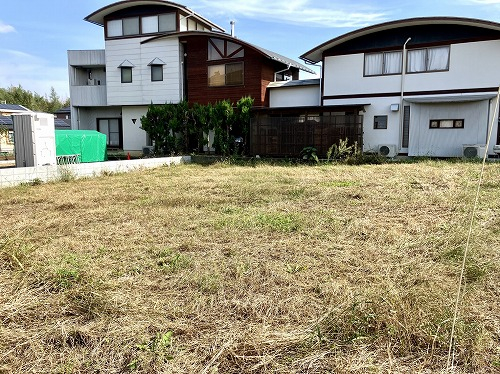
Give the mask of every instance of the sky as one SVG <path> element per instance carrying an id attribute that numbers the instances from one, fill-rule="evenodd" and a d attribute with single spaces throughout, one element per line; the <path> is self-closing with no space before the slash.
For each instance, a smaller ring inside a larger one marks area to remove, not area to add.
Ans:
<path id="1" fill-rule="evenodd" d="M 324 1 L 310 0 L 180 0 L 175 2 L 186 6 L 230 32 L 230 21 L 235 20 L 235 37 L 301 62 L 300 55 L 331 39 L 360 28 L 384 22 L 414 17 L 441 16 L 452 16 L 476 18 L 500 23 L 500 0 L 423 0 L 419 1 L 393 0 L 330 0 Z M 2 0 L 0 16 L 0 87 L 4 88 L 21 85 L 24 89 L 43 95 L 49 95 L 52 86 L 63 100 L 69 96 L 67 57 L 67 50 L 104 49 L 103 28 L 83 20 L 87 15 L 116 1 L 110 0 Z M 304 74 L 300 78 L 311 78 L 311 75 Z"/>

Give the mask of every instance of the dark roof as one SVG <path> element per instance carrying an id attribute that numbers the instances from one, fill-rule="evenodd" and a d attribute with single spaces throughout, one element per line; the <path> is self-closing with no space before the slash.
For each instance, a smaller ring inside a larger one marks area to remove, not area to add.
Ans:
<path id="1" fill-rule="evenodd" d="M 84 18 L 87 21 L 104 27 L 104 17 L 110 14 L 120 10 L 136 6 L 149 5 L 162 5 L 176 8 L 181 10 L 198 20 L 214 29 L 225 31 L 224 29 L 193 11 L 187 7 L 177 3 L 163 0 L 126 0 L 113 3 L 101 8 Z"/>
<path id="2" fill-rule="evenodd" d="M 12 125 L 12 121 L 10 116 L 0 116 L 0 125 L 6 126 L 7 125 Z"/>
<path id="3" fill-rule="evenodd" d="M 141 43 L 145 43 L 162 38 L 176 37 L 189 36 L 196 36 L 198 35 L 207 36 L 229 40 L 235 43 L 241 44 L 257 51 L 266 57 L 272 60 L 277 61 L 285 65 L 293 67 L 304 71 L 309 73 L 316 74 L 315 71 L 300 63 L 277 53 L 271 51 L 249 43 L 225 33 L 209 31 L 187 31 L 181 32 L 167 33 L 163 35 L 154 36 L 141 42 Z"/>
<path id="4" fill-rule="evenodd" d="M 14 104 L 0 104 L 0 110 L 9 111 L 15 110 L 16 111 L 29 111 L 28 109 L 23 106 Z"/>
<path id="5" fill-rule="evenodd" d="M 328 50 L 339 45 L 360 37 L 382 31 L 398 29 L 405 27 L 414 26 L 437 25 L 457 25 L 477 27 L 496 31 L 500 31 L 500 23 L 476 19 L 457 17 L 421 17 L 392 21 L 370 26 L 353 31 L 332 39 L 314 48 L 299 57 L 307 62 L 316 63 L 322 60 L 323 53 Z"/>
<path id="6" fill-rule="evenodd" d="M 70 124 L 66 122 L 62 119 L 55 118 L 54 120 L 54 124 L 56 129 L 69 129 L 71 128 Z M 10 116 L 0 116 L 0 125 L 6 126 L 11 129 L 13 124 Z"/>
<path id="7" fill-rule="evenodd" d="M 316 74 L 316 72 L 302 64 L 299 63 L 291 59 L 266 49 L 262 48 L 258 46 L 252 45 L 254 48 L 260 51 L 269 58 L 280 62 L 284 64 L 292 66 L 309 73 Z"/>
<path id="8" fill-rule="evenodd" d="M 55 112 L 55 114 L 62 113 L 70 113 L 71 111 L 70 107 L 65 107 L 61 108 Z"/>

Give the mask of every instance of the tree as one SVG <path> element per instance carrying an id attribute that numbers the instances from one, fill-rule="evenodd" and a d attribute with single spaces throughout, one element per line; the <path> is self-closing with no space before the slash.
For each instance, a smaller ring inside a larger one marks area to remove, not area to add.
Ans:
<path id="1" fill-rule="evenodd" d="M 0 101 L 4 101 L 9 104 L 14 104 L 21 105 L 31 110 L 36 111 L 49 113 L 53 113 L 62 108 L 70 105 L 69 99 L 62 101 L 52 86 L 51 91 L 49 96 L 42 96 L 34 92 L 23 89 L 21 85 L 17 86 L 11 86 L 7 88 L 0 88 Z"/>

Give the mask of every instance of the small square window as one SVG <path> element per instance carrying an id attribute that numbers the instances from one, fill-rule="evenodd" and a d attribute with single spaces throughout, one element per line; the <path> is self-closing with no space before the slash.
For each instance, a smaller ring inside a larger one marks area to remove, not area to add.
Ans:
<path id="1" fill-rule="evenodd" d="M 132 68 L 130 67 L 122 67 L 121 70 L 121 83 L 131 83 L 132 81 Z"/>
<path id="2" fill-rule="evenodd" d="M 374 129 L 387 129 L 387 122 L 388 118 L 387 115 L 384 115 L 380 116 L 375 116 L 374 119 Z"/>
<path id="3" fill-rule="evenodd" d="M 163 81 L 163 65 L 151 65 L 151 81 Z"/>

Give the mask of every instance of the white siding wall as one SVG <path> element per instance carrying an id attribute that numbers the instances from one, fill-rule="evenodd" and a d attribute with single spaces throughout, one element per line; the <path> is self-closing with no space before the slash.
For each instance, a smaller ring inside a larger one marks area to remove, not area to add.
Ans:
<path id="1" fill-rule="evenodd" d="M 436 90 L 444 90 L 468 88 L 497 87 L 500 83 L 500 70 L 498 67 L 498 61 L 500 61 L 500 41 L 485 41 L 480 42 L 457 44 L 451 45 L 450 52 L 450 67 L 448 72 L 423 73 L 415 74 L 407 74 L 405 78 L 405 91 Z"/>
<path id="2" fill-rule="evenodd" d="M 500 85 L 500 70 L 497 65 L 500 60 L 500 41 L 485 41 L 480 42 L 457 44 L 451 45 L 450 52 L 450 66 L 449 71 L 411 74 L 405 74 L 404 88 L 406 92 L 417 91 L 442 90 L 494 87 Z M 324 96 L 399 92 L 401 88 L 401 75 L 363 77 L 364 53 L 350 55 L 326 57 L 324 65 Z"/>
<path id="3" fill-rule="evenodd" d="M 289 87 L 283 88 L 273 88 L 269 90 L 270 94 L 270 107 L 286 107 L 309 106 L 315 106 L 320 105 L 320 88 L 319 84 L 314 86 Z"/>
<path id="4" fill-rule="evenodd" d="M 488 121 L 487 117 L 489 104 L 488 100 L 477 102 L 462 103 L 420 104 L 412 104 L 410 118 L 410 143 L 408 152 L 409 156 L 462 157 L 462 144 L 486 144 Z M 464 128 L 458 129 L 429 129 L 429 121 L 432 119 L 464 119 Z"/>
<path id="5" fill-rule="evenodd" d="M 131 106 L 129 107 L 123 107 L 122 110 L 123 139 L 123 149 L 129 151 L 141 150 L 146 144 L 146 132 L 140 128 L 141 124 L 140 118 L 147 113 L 148 107 L 146 106 Z M 133 123 L 132 119 L 136 119 L 136 124 Z"/>
<path id="6" fill-rule="evenodd" d="M 110 40 L 106 41 L 106 74 L 108 101 L 108 105 L 147 105 L 151 103 L 179 102 L 181 89 L 180 69 L 180 46 L 177 38 L 159 40 L 143 44 L 139 44 L 147 38 L 129 38 L 131 39 Z M 163 80 L 159 82 L 151 82 L 151 76 L 149 63 L 157 57 L 165 62 Z M 132 69 L 133 77 L 132 83 L 121 83 L 121 71 L 118 67 L 125 59 L 136 66 Z"/>
<path id="7" fill-rule="evenodd" d="M 324 96 L 348 95 L 368 95 L 363 98 L 329 99 L 324 101 L 324 105 L 341 105 L 366 104 L 363 125 L 364 151 L 376 150 L 380 144 L 395 144 L 400 146 L 400 112 L 391 112 L 390 105 L 399 103 L 401 96 L 377 97 L 370 97 L 369 94 L 398 93 L 401 88 L 401 75 L 363 77 L 364 54 L 352 55 L 326 57 L 324 64 Z M 493 114 L 493 106 L 488 110 L 489 101 L 485 100 L 480 102 L 436 104 L 425 104 L 407 103 L 411 108 L 409 147 L 408 151 L 410 155 L 442 156 L 444 157 L 461 156 L 461 144 L 486 144 L 486 128 Z M 500 70 L 497 63 L 500 59 L 500 41 L 485 41 L 450 45 L 450 71 L 429 73 L 405 74 L 404 92 L 452 90 L 497 87 L 500 83 Z M 465 119 L 465 128 L 453 130 L 429 130 L 430 117 L 437 119 Z M 388 115 L 388 130 L 376 130 L 372 127 L 375 115 Z M 495 120 L 489 154 L 492 154 L 492 148 L 495 141 L 498 127 Z"/>
<path id="8" fill-rule="evenodd" d="M 396 92 L 400 91 L 401 75 L 380 76 L 366 77 L 363 76 L 364 62 L 364 54 L 358 54 L 328 57 L 325 58 L 324 67 L 324 96 L 342 95 L 365 94 L 385 92 Z"/>

